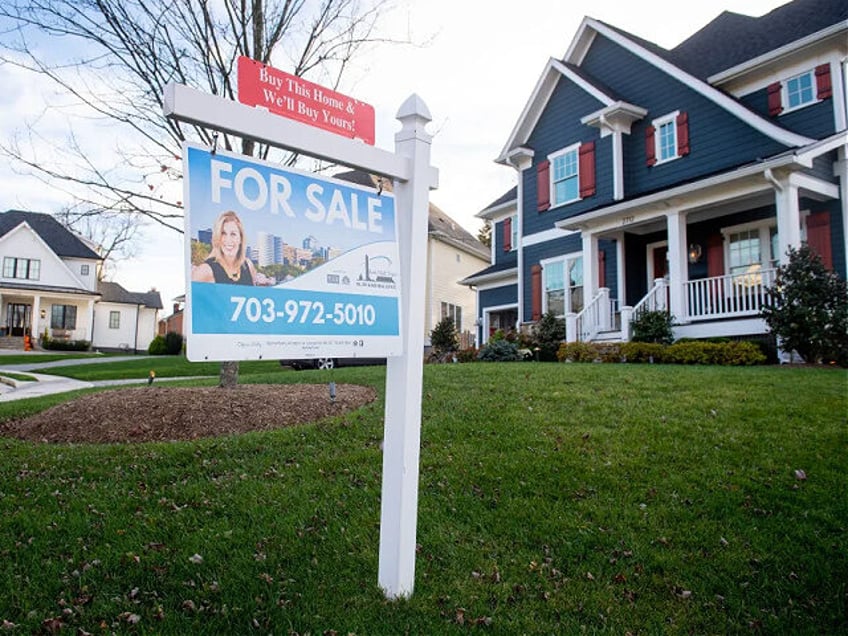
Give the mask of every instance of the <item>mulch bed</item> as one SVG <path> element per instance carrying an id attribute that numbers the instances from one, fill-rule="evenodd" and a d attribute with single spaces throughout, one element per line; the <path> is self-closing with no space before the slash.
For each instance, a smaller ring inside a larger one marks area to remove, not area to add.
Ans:
<path id="1" fill-rule="evenodd" d="M 47 443 L 116 443 L 185 440 L 213 437 L 299 425 L 351 411 L 375 400 L 378 394 L 372 387 L 344 384 L 337 384 L 335 401 L 331 401 L 327 384 L 291 384 L 287 385 L 241 385 L 232 389 L 213 387 L 187 388 L 150 386 L 104 391 L 83 396 L 48 409 L 30 417 L 0 423 L 0 436 Z"/>

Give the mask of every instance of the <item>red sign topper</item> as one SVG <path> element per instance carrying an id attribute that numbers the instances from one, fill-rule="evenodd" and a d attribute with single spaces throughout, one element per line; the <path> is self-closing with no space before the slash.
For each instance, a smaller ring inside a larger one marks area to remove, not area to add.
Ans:
<path id="1" fill-rule="evenodd" d="M 375 114 L 372 106 L 298 77 L 278 70 L 241 55 L 238 60 L 238 102 L 251 106 L 265 107 L 271 112 L 351 138 L 357 138 L 370 145 L 375 145 Z"/>

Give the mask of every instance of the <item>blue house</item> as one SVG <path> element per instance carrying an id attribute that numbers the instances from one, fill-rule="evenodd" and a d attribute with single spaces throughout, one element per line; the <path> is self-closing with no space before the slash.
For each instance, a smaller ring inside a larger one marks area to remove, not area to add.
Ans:
<path id="1" fill-rule="evenodd" d="M 845 277 L 848 227 L 848 150 L 846 78 L 848 67 L 848 4 L 845 0 L 795 0 L 758 18 L 725 12 L 671 51 L 592 18 L 585 17 L 563 58 L 549 60 L 496 161 L 517 171 L 518 185 L 477 214 L 493 223 L 491 265 L 462 281 L 476 289 L 481 343 L 497 329 L 525 328 L 550 311 L 566 319 L 566 341 L 628 340 L 632 318 L 645 310 L 667 310 L 676 318 L 675 337 L 754 336 L 768 332 L 759 315 L 777 268 L 789 248 L 806 243 L 818 251 L 826 265 Z"/>

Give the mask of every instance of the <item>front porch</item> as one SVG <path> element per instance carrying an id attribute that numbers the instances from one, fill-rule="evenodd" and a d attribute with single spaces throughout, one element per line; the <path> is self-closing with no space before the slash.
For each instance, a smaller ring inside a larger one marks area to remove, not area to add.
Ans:
<path id="1" fill-rule="evenodd" d="M 629 341 L 631 336 L 631 323 L 643 313 L 649 311 L 671 311 L 672 297 L 682 297 L 682 303 L 675 303 L 685 309 L 680 316 L 673 314 L 675 338 L 727 337 L 766 333 L 765 322 L 759 317 L 762 309 L 769 304 L 768 288 L 775 282 L 776 268 L 770 268 L 687 281 L 675 291 L 666 278 L 655 279 L 653 288 L 635 305 L 619 307 L 619 300 L 611 298 L 609 288 L 601 288 L 592 300 L 580 313 L 566 314 L 566 341 Z"/>

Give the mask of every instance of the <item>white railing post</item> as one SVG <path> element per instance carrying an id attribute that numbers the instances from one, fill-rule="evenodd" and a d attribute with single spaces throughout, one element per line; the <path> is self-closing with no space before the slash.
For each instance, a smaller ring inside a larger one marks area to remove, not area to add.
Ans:
<path id="1" fill-rule="evenodd" d="M 424 128 L 431 118 L 425 103 L 414 94 L 404 102 L 397 115 L 403 127 L 395 136 L 396 153 L 409 159 L 412 174 L 409 181 L 396 181 L 394 187 L 397 206 L 401 283 L 401 328 L 403 355 L 387 358 L 378 584 L 387 598 L 410 597 L 414 587 L 417 522 L 424 337 L 425 289 L 427 266 L 427 234 L 430 179 L 430 153 L 431 137 Z"/>
<path id="2" fill-rule="evenodd" d="M 630 339 L 630 332 L 633 310 L 633 306 L 625 306 L 620 308 L 621 334 L 622 341 L 628 342 Z"/>
<path id="3" fill-rule="evenodd" d="M 598 310 L 599 314 L 597 318 L 598 331 L 607 331 L 611 329 L 611 323 L 610 298 L 609 300 L 610 290 L 606 287 L 599 288 Z"/>
<path id="4" fill-rule="evenodd" d="M 566 336 L 566 342 L 575 342 L 581 340 L 580 335 L 578 332 L 577 319 L 577 314 L 572 312 L 565 314 Z"/>

